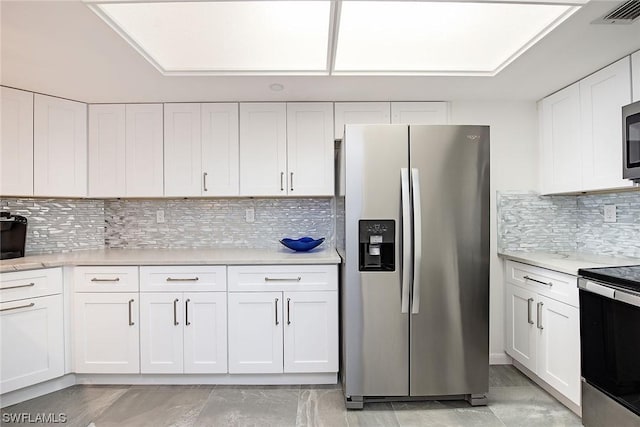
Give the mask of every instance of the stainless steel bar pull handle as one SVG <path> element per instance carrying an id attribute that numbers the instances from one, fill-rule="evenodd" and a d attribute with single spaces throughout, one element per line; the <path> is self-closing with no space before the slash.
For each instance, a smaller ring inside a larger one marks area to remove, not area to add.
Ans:
<path id="1" fill-rule="evenodd" d="M 185 304 L 185 325 L 188 326 L 192 323 L 189 320 L 188 314 L 188 310 L 190 299 L 186 299 Z"/>
<path id="2" fill-rule="evenodd" d="M 130 299 L 128 305 L 128 309 L 129 325 L 131 326 L 135 325 L 132 318 L 132 305 L 134 301 L 134 299 Z"/>
<path id="3" fill-rule="evenodd" d="M 277 298 L 275 298 L 275 325 L 279 325 L 278 314 L 278 305 L 279 299 Z"/>
<path id="4" fill-rule="evenodd" d="M 15 310 L 23 308 L 27 308 L 35 306 L 35 303 L 32 302 L 32 303 L 25 305 L 18 306 L 14 307 L 0 309 L 0 312 Z"/>
<path id="5" fill-rule="evenodd" d="M 0 290 L 4 290 L 22 288 L 35 286 L 35 284 L 33 281 L 32 283 L 24 284 L 25 285 L 20 285 L 5 287 L 0 288 Z"/>
<path id="6" fill-rule="evenodd" d="M 281 187 L 280 191 L 284 191 L 284 172 L 281 172 L 280 176 L 281 186 Z"/>
<path id="7" fill-rule="evenodd" d="M 188 281 L 198 281 L 199 279 L 199 277 L 187 278 L 177 278 L 167 277 L 166 280 L 168 282 Z"/>
<path id="8" fill-rule="evenodd" d="M 275 281 L 291 281 L 300 282 L 301 280 L 301 276 L 294 278 L 276 278 L 264 277 L 264 281 L 266 282 Z"/>
<path id="9" fill-rule="evenodd" d="M 179 324 L 179 322 L 177 320 L 177 304 L 179 301 L 179 299 L 175 299 L 173 305 L 174 322 L 174 326 L 180 325 Z"/>
<path id="10" fill-rule="evenodd" d="M 92 277 L 91 282 L 119 282 L 120 278 L 119 277 L 115 277 L 117 278 L 109 279 L 93 278 Z"/>
<path id="11" fill-rule="evenodd" d="M 401 313 L 408 313 L 409 309 L 411 272 L 412 254 L 412 239 L 411 216 L 411 206 L 409 184 L 409 174 L 407 168 L 401 168 L 401 188 L 402 210 L 402 281 L 401 304 Z"/>
<path id="12" fill-rule="evenodd" d="M 533 298 L 529 298 L 528 301 L 528 312 L 527 310 L 528 322 L 530 324 L 534 324 L 534 323 L 531 316 L 532 307 L 532 303 L 534 300 Z"/>
<path id="13" fill-rule="evenodd" d="M 290 298 L 287 298 L 287 325 L 289 325 L 291 324 L 290 317 Z"/>
<path id="14" fill-rule="evenodd" d="M 413 225 L 414 247 L 413 293 L 412 314 L 418 314 L 420 307 L 420 297 L 421 287 L 420 278 L 422 255 L 422 238 L 421 205 L 420 182 L 418 169 L 412 167 L 411 174 L 413 190 L 412 192 L 413 202 Z"/>
<path id="15" fill-rule="evenodd" d="M 542 308 L 544 304 L 541 302 L 540 301 L 537 305 L 537 328 L 541 330 L 545 328 L 542 325 Z"/>
<path id="16" fill-rule="evenodd" d="M 527 275 L 526 274 L 523 278 L 526 280 L 528 280 L 545 285 L 546 286 L 552 287 L 554 283 L 550 282 L 545 282 L 532 278 Z"/>
<path id="17" fill-rule="evenodd" d="M 208 191 L 207 184 L 207 178 L 208 174 L 207 172 L 203 172 L 203 191 L 207 192 Z"/>
<path id="18" fill-rule="evenodd" d="M 290 191 L 294 191 L 293 178 L 294 174 L 292 171 L 290 174 Z"/>

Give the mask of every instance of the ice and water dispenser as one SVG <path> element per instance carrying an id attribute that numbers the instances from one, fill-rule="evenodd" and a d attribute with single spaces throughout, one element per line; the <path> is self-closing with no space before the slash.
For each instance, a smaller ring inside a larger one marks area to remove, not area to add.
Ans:
<path id="1" fill-rule="evenodd" d="M 395 220 L 359 220 L 359 271 L 395 271 Z"/>

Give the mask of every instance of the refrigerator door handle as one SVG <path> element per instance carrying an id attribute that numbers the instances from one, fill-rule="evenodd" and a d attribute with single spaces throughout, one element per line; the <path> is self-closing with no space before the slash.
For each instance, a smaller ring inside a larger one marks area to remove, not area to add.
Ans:
<path id="1" fill-rule="evenodd" d="M 418 314 L 420 307 L 420 272 L 422 257 L 422 240 L 420 187 L 419 170 L 416 168 L 412 168 L 411 171 L 412 191 L 413 213 L 413 228 L 414 254 L 413 284 L 412 307 L 411 314 Z"/>
<path id="2" fill-rule="evenodd" d="M 411 262 L 412 256 L 411 252 L 412 244 L 411 221 L 411 211 L 410 190 L 409 173 L 407 168 L 401 168 L 401 188 L 402 210 L 402 237 L 403 241 L 402 264 L 402 284 L 401 307 L 401 313 L 409 313 L 409 308 L 411 270 Z"/>

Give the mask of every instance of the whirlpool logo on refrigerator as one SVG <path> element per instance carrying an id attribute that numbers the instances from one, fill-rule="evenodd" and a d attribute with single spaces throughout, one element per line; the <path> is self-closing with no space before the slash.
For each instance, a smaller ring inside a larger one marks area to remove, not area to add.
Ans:
<path id="1" fill-rule="evenodd" d="M 479 135 L 466 135 L 466 138 L 472 142 L 478 142 L 480 140 L 481 136 Z"/>

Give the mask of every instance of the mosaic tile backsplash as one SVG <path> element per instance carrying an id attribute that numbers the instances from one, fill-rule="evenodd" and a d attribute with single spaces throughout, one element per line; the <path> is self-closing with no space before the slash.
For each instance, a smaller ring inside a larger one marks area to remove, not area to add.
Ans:
<path id="1" fill-rule="evenodd" d="M 227 199 L 165 199 L 143 200 L 105 200 L 105 219 L 106 225 L 105 246 L 111 248 L 204 248 L 208 247 L 229 248 L 281 248 L 279 240 L 285 237 L 297 238 L 308 235 L 315 238 L 326 237 L 325 246 L 335 246 L 334 230 L 335 210 L 332 198 L 266 198 L 244 199 L 231 198 Z M 248 208 L 254 208 L 256 222 L 246 222 L 245 213 Z M 164 209 L 165 223 L 156 224 L 156 211 Z"/>
<path id="2" fill-rule="evenodd" d="M 543 196 L 533 193 L 497 193 L 498 223 L 498 250 L 503 251 L 539 251 L 560 252 L 577 251 L 596 254 L 619 256 L 640 257 L 640 191 L 572 196 Z M 604 223 L 604 205 L 617 205 L 617 223 Z"/>
<path id="3" fill-rule="evenodd" d="M 99 249 L 104 247 L 105 239 L 104 200 L 68 199 L 20 199 L 8 198 L 0 200 L 0 210 L 27 217 L 28 221 L 25 252 L 28 255 L 88 249 Z"/>

